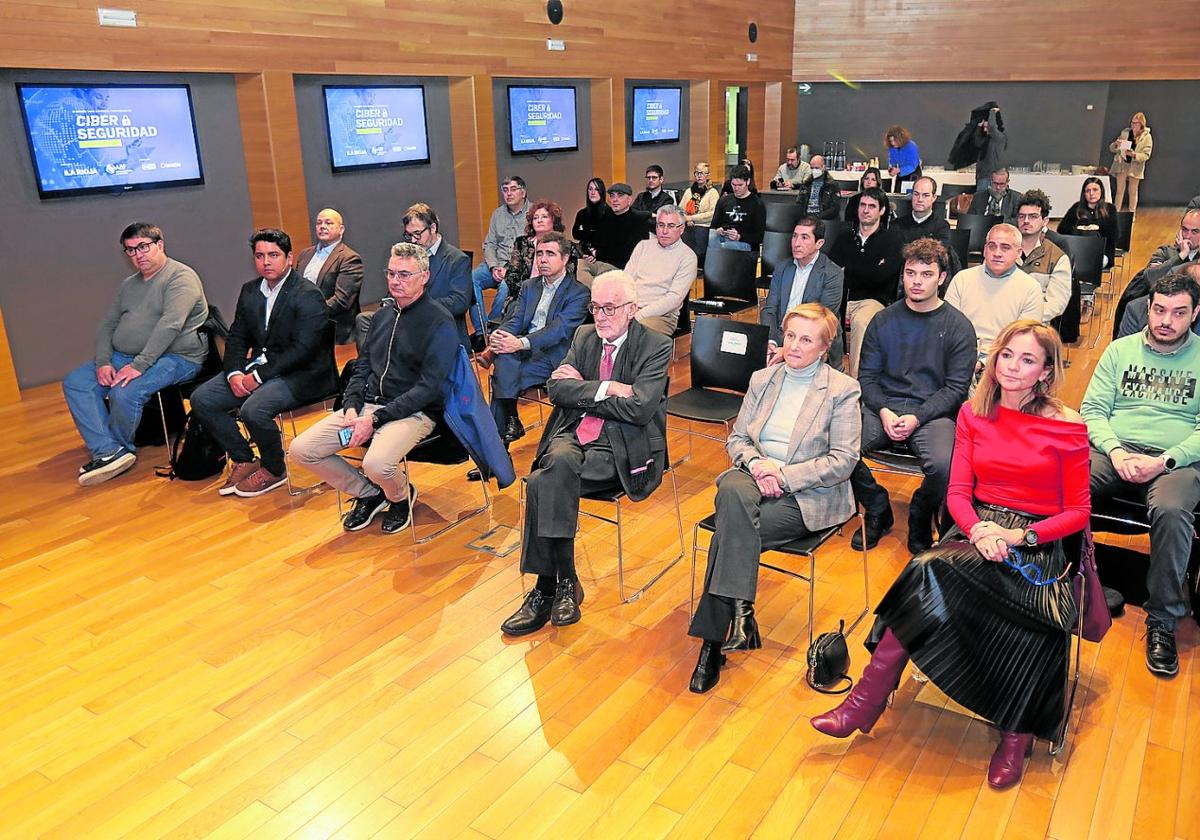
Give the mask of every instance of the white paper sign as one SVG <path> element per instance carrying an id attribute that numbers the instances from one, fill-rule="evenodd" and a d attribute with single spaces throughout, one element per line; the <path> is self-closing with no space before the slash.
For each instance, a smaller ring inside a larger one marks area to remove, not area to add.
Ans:
<path id="1" fill-rule="evenodd" d="M 1129 140 L 1121 140 L 1119 147 L 1121 151 L 1129 151 L 1132 147 L 1132 142 Z"/>
<path id="2" fill-rule="evenodd" d="M 748 348 L 748 338 L 746 334 L 730 331 L 722 333 L 720 351 L 724 353 L 730 353 L 745 356 Z"/>

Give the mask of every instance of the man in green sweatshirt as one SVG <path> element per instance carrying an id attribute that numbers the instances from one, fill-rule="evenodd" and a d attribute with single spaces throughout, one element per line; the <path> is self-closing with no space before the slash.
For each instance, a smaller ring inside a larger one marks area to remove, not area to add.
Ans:
<path id="1" fill-rule="evenodd" d="M 1194 532 L 1194 512 L 1200 501 L 1200 341 L 1189 329 L 1200 313 L 1200 287 L 1183 272 L 1173 272 L 1154 281 L 1150 288 L 1148 325 L 1144 331 L 1113 341 L 1099 360 L 1081 406 L 1091 442 L 1090 481 L 1093 498 L 1118 494 L 1145 499 L 1150 517 L 1150 569 L 1148 575 L 1146 658 L 1149 671 L 1160 676 L 1175 676 L 1179 666 L 1174 633 L 1177 621 L 1190 612 L 1184 587 Z"/>
<path id="2" fill-rule="evenodd" d="M 94 358 L 68 374 L 63 383 L 66 403 L 92 458 L 79 469 L 78 483 L 84 487 L 100 483 L 130 469 L 136 460 L 133 438 L 146 403 L 160 389 L 195 378 L 207 354 L 207 340 L 198 330 L 208 318 L 208 308 L 199 276 L 190 267 L 167 257 L 161 229 L 151 223 L 135 222 L 124 229 L 119 240 L 136 271 L 121 282 L 115 301 L 97 331 Z"/>

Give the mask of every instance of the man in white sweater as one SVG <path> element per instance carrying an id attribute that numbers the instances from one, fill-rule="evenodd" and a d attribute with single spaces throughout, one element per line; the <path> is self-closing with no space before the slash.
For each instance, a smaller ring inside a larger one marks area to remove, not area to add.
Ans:
<path id="1" fill-rule="evenodd" d="M 686 222 L 684 211 L 675 204 L 668 204 L 657 209 L 655 221 L 655 237 L 638 242 L 624 270 L 635 280 L 639 308 L 636 318 L 643 326 L 670 337 L 674 333 L 682 305 L 697 276 L 697 258 L 695 252 L 681 241 Z"/>
<path id="2" fill-rule="evenodd" d="M 946 291 L 945 302 L 960 310 L 970 321 L 976 332 L 980 357 L 985 357 L 996 337 L 1002 329 L 1015 320 L 1029 318 L 1041 322 L 1043 318 L 1043 292 L 1039 282 L 1016 266 L 1021 253 L 1022 237 L 1017 227 L 1004 223 L 994 226 L 989 232 L 983 249 L 984 265 L 964 269 L 955 275 Z"/>

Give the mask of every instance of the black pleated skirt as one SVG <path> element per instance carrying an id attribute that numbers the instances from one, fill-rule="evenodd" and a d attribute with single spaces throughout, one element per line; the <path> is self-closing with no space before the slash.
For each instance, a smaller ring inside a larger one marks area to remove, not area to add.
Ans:
<path id="1" fill-rule="evenodd" d="M 1069 647 L 1069 629 L 1075 620 L 1075 605 L 1069 577 L 1046 586 L 1035 586 L 1009 565 L 984 560 L 956 525 L 938 544 L 910 561 L 877 607 L 877 621 L 867 647 L 881 636 L 884 628 L 891 628 L 918 668 L 951 699 L 1006 731 L 1028 733 L 1049 739 L 1055 735 L 1062 718 Z M 1040 566 L 1043 578 L 1060 576 L 1066 564 L 1062 542 L 1020 549 L 1024 561 Z M 976 503 L 979 516 L 1008 528 L 1026 528 L 1035 518 L 1017 511 Z"/>

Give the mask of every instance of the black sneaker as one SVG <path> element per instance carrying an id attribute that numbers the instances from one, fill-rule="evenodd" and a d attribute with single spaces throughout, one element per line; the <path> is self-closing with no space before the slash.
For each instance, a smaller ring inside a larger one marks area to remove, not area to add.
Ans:
<path id="1" fill-rule="evenodd" d="M 110 455 L 90 461 L 80 468 L 77 482 L 82 486 L 92 486 L 106 481 L 132 468 L 136 462 L 136 455 L 123 448 Z"/>
<path id="2" fill-rule="evenodd" d="M 356 499 L 352 509 L 343 519 L 343 528 L 348 532 L 361 530 L 367 527 L 380 512 L 386 507 L 388 500 L 381 490 L 374 493 L 374 494 Z"/>
<path id="3" fill-rule="evenodd" d="M 1160 676 L 1173 677 L 1179 672 L 1179 662 L 1174 631 L 1161 625 L 1148 625 L 1146 639 L 1146 662 L 1150 672 Z"/>
<path id="4" fill-rule="evenodd" d="M 891 531 L 894 525 L 894 515 L 889 507 L 883 514 L 875 515 L 869 513 L 865 514 L 866 549 L 874 548 L 882 537 Z M 863 550 L 863 528 L 857 529 L 851 539 L 851 545 L 854 550 L 859 551 Z"/>
<path id="5" fill-rule="evenodd" d="M 408 487 L 408 501 L 392 502 L 384 513 L 382 521 L 382 532 L 391 534 L 401 530 L 408 526 L 418 493 L 417 488 L 410 481 Z"/>
<path id="6" fill-rule="evenodd" d="M 522 636 L 540 630 L 550 620 L 552 607 L 551 597 L 534 588 L 528 592 L 520 608 L 501 625 L 501 629 L 504 634 L 510 636 Z"/>

